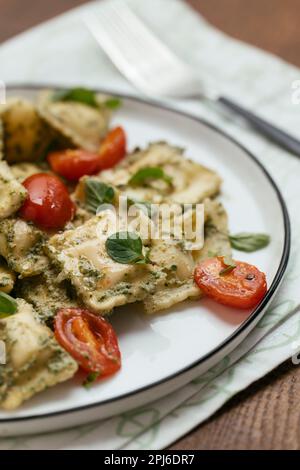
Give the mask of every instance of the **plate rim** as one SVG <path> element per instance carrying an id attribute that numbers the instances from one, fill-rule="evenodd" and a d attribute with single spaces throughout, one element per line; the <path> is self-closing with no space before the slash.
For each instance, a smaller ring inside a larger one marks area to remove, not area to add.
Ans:
<path id="1" fill-rule="evenodd" d="M 151 107 L 174 113 L 195 122 L 202 124 L 231 142 L 237 147 L 244 152 L 245 155 L 256 164 L 269 182 L 277 198 L 282 212 L 284 227 L 284 237 L 282 254 L 279 265 L 272 283 L 264 297 L 248 318 L 226 339 L 198 360 L 174 373 L 149 385 L 141 387 L 134 391 L 129 392 L 113 398 L 90 404 L 73 407 L 63 410 L 33 415 L 0 419 L 0 423 L 9 423 L 55 417 L 66 414 L 83 411 L 89 409 L 120 401 L 140 393 L 148 391 L 155 387 L 166 383 L 199 366 L 213 357 L 224 349 L 246 330 L 251 323 L 259 316 L 270 301 L 275 293 L 281 282 L 285 273 L 289 260 L 291 244 L 291 227 L 290 220 L 286 204 L 280 190 L 275 182 L 273 178 L 265 167 L 251 151 L 233 137 L 214 124 L 201 117 L 196 116 L 189 112 L 178 109 L 170 104 L 157 100 L 119 92 L 103 88 L 97 88 L 91 87 L 98 93 L 109 94 L 119 98 L 151 106 Z M 50 88 L 68 90 L 72 86 L 61 85 L 50 83 L 35 84 L 21 83 L 6 84 L 6 91 L 21 90 L 35 91 Z"/>

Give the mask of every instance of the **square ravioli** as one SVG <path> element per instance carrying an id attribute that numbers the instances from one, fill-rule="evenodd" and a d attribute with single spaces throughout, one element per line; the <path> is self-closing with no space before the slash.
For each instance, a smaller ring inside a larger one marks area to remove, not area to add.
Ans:
<path id="1" fill-rule="evenodd" d="M 152 313 L 169 308 L 172 306 L 189 298 L 199 298 L 201 294 L 200 290 L 194 282 L 193 277 L 195 264 L 192 251 L 186 250 L 182 240 L 154 240 L 150 255 L 151 261 L 161 266 L 166 274 L 166 278 L 164 284 L 158 287 L 156 291 L 147 296 L 144 301 L 144 308 L 147 313 Z"/>
<path id="2" fill-rule="evenodd" d="M 221 201 L 208 199 L 204 201 L 205 220 L 204 231 L 204 244 L 202 249 L 193 253 L 194 258 L 197 263 L 208 258 L 218 256 L 223 256 L 229 258 L 232 256 L 232 250 L 229 236 L 228 223 L 228 215 Z"/>
<path id="3" fill-rule="evenodd" d="M 25 277 L 31 277 L 46 271 L 49 267 L 49 261 L 43 250 L 44 243 L 46 243 L 47 235 L 33 225 L 21 219 L 15 218 L 11 218 L 0 221 L 0 254 L 6 261 L 9 268 L 18 273 L 20 278 Z"/>
<path id="4" fill-rule="evenodd" d="M 18 309 L 15 314 L 0 320 L 0 339 L 6 344 L 6 365 L 0 365 L 0 408 L 8 410 L 15 409 L 24 401 L 41 391 L 73 377 L 78 368 L 77 364 L 67 352 L 62 349 L 56 341 L 51 330 L 39 322 L 31 305 L 27 303 L 22 299 L 17 299 Z"/>
<path id="5" fill-rule="evenodd" d="M 142 300 L 150 293 L 154 292 L 165 279 L 165 274 L 160 267 L 150 264 L 123 264 L 115 262 L 108 254 L 105 247 L 106 239 L 116 231 L 104 228 L 109 220 L 109 211 L 103 211 L 81 226 L 50 238 L 47 248 L 48 255 L 60 271 L 60 279 L 67 279 L 71 282 L 84 305 L 95 313 L 104 314 L 110 313 L 114 307 Z"/>
<path id="6" fill-rule="evenodd" d="M 97 106 L 91 106 L 86 103 L 77 101 L 60 99 L 55 98 L 56 90 L 46 90 L 40 94 L 38 101 L 38 112 L 43 121 L 51 130 L 55 137 L 63 147 L 70 148 L 79 148 L 94 152 L 98 151 L 101 141 L 105 136 L 108 130 L 111 112 L 105 105 L 105 98 L 98 95 L 94 96 L 97 102 Z"/>
<path id="7" fill-rule="evenodd" d="M 147 313 L 152 313 L 169 308 L 178 303 L 188 299 L 195 299 L 201 297 L 201 291 L 195 283 L 193 277 L 194 269 L 198 262 L 210 257 L 217 256 L 223 256 L 230 257 L 232 252 L 228 232 L 228 221 L 226 212 L 223 206 L 220 202 L 214 200 L 206 199 L 204 202 L 205 222 L 204 231 L 204 246 L 199 250 L 185 250 L 180 242 L 167 242 L 158 240 L 156 245 L 151 251 L 151 259 L 158 263 L 164 268 L 167 273 L 167 278 L 164 284 L 157 289 L 155 293 L 151 294 L 144 299 L 144 306 Z"/>
<path id="8" fill-rule="evenodd" d="M 3 158 L 3 152 L 4 148 L 3 139 L 4 138 L 3 133 L 3 123 L 1 117 L 0 118 L 0 160 L 4 159 Z"/>
<path id="9" fill-rule="evenodd" d="M 0 106 L 0 116 L 3 122 L 4 138 L 4 155 L 6 160 L 10 163 L 35 161 L 39 159 L 45 154 L 50 143 L 54 139 L 50 129 L 40 117 L 34 104 L 26 99 L 18 98 L 8 98 L 6 104 Z"/>
<path id="10" fill-rule="evenodd" d="M 23 298 L 32 305 L 40 321 L 50 327 L 53 327 L 54 318 L 58 310 L 62 308 L 79 307 L 73 288 L 66 281 L 60 282 L 57 281 L 58 274 L 54 269 L 49 268 L 40 275 L 28 278 L 18 280 L 15 289 L 17 296 Z"/>
<path id="11" fill-rule="evenodd" d="M 27 196 L 27 192 L 23 185 L 16 179 L 7 163 L 4 161 L 0 161 L 0 220 L 10 216 L 16 212 L 20 208 Z M 1 148 L 0 151 L 1 154 Z"/>
<path id="12" fill-rule="evenodd" d="M 148 148 L 144 150 L 137 150 L 123 160 L 121 164 L 110 170 L 103 171 L 98 177 L 101 181 L 116 186 L 130 198 L 139 201 L 150 201 L 154 202 L 169 201 L 185 204 L 202 202 L 205 198 L 214 196 L 219 192 L 222 181 L 218 174 L 211 170 L 195 162 L 184 157 L 182 149 L 163 142 L 149 144 Z M 130 179 L 142 168 L 161 168 L 166 176 L 171 178 L 172 184 L 169 184 L 162 179 L 157 179 L 138 186 L 130 184 Z"/>

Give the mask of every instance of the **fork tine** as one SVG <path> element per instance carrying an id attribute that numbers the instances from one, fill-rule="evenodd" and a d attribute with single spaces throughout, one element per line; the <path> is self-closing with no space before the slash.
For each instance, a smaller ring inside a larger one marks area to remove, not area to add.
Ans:
<path id="1" fill-rule="evenodd" d="M 101 45 L 107 55 L 121 72 L 130 80 L 135 81 L 136 57 L 130 52 L 131 48 L 127 47 L 121 39 L 121 36 L 116 29 L 113 23 L 103 10 L 103 14 L 97 16 L 90 14 L 86 14 L 84 18 L 83 18 L 88 28 L 95 38 Z"/>
<path id="2" fill-rule="evenodd" d="M 130 34 L 132 41 L 134 41 L 134 45 L 140 50 L 141 57 L 145 58 L 145 51 L 147 54 L 147 59 L 149 59 L 148 53 L 152 57 L 158 57 L 162 60 L 174 61 L 173 62 L 178 64 L 178 59 L 176 55 L 166 47 L 164 43 L 159 40 L 129 8 L 124 2 L 120 2 L 117 4 L 112 4 L 111 9 L 114 13 L 116 18 L 118 18 L 120 26 L 126 34 Z"/>
<path id="3" fill-rule="evenodd" d="M 103 31 L 111 37 L 118 48 L 129 61 L 136 65 L 136 62 L 142 58 L 137 46 L 136 48 L 131 34 L 125 29 L 121 23 L 118 18 L 110 18 L 106 11 L 106 14 L 104 18 L 102 18 L 102 23 Z"/>
<path id="4" fill-rule="evenodd" d="M 161 95 L 171 91 L 175 92 L 181 89 L 181 94 L 190 89 L 191 79 L 191 74 L 187 66 L 154 35 L 130 9 L 124 2 L 116 2 L 102 5 L 97 14 L 85 16 L 85 21 L 89 29 L 118 69 L 132 82 L 145 93 Z"/>
<path id="5" fill-rule="evenodd" d="M 105 47 L 109 47 L 111 55 L 113 49 L 118 49 L 129 61 L 134 63 L 136 68 L 147 62 L 149 68 L 149 63 L 161 65 L 168 61 L 170 67 L 176 63 L 177 59 L 143 24 L 130 10 L 125 4 L 117 3 L 118 7 L 114 4 L 105 6 L 97 16 L 92 20 L 88 20 L 88 26 L 99 41 L 103 43 Z"/>

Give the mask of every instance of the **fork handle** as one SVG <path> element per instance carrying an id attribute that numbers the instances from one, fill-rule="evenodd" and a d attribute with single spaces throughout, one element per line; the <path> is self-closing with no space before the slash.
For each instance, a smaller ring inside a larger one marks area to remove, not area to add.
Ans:
<path id="1" fill-rule="evenodd" d="M 283 148 L 287 150 L 300 157 L 300 140 L 297 139 L 290 135 L 286 132 L 271 124 L 266 121 L 250 111 L 244 108 L 230 99 L 223 97 L 218 97 L 217 102 L 221 104 L 238 115 L 243 117 L 254 128 L 263 135 L 271 140 Z"/>

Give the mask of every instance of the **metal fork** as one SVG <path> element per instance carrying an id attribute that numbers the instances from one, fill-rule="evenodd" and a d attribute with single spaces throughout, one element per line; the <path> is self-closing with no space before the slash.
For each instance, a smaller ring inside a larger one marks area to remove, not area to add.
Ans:
<path id="1" fill-rule="evenodd" d="M 154 35 L 123 1 L 121 2 L 112 2 L 102 7 L 98 14 L 86 14 L 83 19 L 88 28 L 110 59 L 124 76 L 143 93 L 151 97 L 194 98 L 205 99 L 218 104 L 241 116 L 254 128 L 263 135 L 292 153 L 300 157 L 300 140 L 297 139 L 226 97 L 218 95 L 215 90 L 204 89 L 203 85 L 191 67 L 182 61 L 159 39 Z"/>

